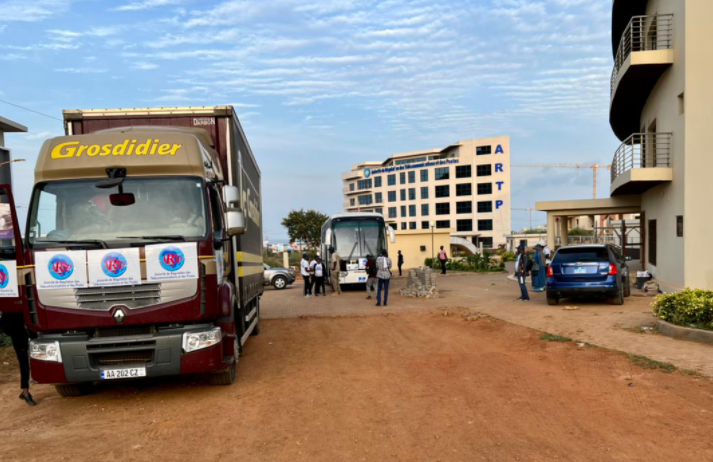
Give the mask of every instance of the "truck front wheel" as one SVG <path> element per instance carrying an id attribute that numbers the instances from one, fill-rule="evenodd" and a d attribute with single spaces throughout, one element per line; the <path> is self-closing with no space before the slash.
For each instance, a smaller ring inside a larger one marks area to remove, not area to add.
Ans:
<path id="1" fill-rule="evenodd" d="M 55 385 L 55 388 L 58 394 L 63 397 L 73 397 L 82 396 L 90 393 L 92 388 L 90 383 L 80 383 L 78 384 L 71 384 Z"/>
<path id="2" fill-rule="evenodd" d="M 237 363 L 238 363 L 239 349 L 239 341 L 236 334 L 234 342 L 234 358 L 230 366 L 225 370 L 213 373 L 209 377 L 209 381 L 211 385 L 222 386 L 230 385 L 235 382 Z"/>

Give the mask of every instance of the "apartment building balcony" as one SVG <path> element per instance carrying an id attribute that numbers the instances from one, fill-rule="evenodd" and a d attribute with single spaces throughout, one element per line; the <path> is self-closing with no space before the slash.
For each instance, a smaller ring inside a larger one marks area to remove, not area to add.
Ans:
<path id="1" fill-rule="evenodd" d="M 633 16 L 619 39 L 611 80 L 610 123 L 616 136 L 623 141 L 639 130 L 640 117 L 644 106 L 651 92 L 661 76 L 674 62 L 673 42 L 673 14 L 653 15 Z"/>
<path id="2" fill-rule="evenodd" d="M 625 140 L 617 150 L 611 165 L 611 182 L 610 193 L 612 197 L 621 195 L 640 194 L 653 187 L 673 180 L 673 172 L 671 164 L 672 133 L 635 133 Z"/>
<path id="3" fill-rule="evenodd" d="M 356 188 L 354 190 L 350 190 L 349 187 L 343 187 L 343 195 L 350 195 L 367 194 L 371 193 L 371 188 L 369 189 L 364 189 L 360 190 Z"/>

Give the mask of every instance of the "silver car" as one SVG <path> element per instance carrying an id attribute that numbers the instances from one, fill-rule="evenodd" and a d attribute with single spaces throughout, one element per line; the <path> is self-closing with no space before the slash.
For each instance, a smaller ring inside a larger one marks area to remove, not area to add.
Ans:
<path id="1" fill-rule="evenodd" d="M 264 285 L 271 285 L 278 290 L 282 290 L 295 281 L 296 277 L 294 272 L 292 269 L 280 268 L 273 268 L 263 263 L 264 267 Z"/>

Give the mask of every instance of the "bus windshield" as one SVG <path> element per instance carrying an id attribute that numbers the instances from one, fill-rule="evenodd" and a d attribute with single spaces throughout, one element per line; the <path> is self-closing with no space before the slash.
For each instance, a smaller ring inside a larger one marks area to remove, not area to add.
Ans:
<path id="1" fill-rule="evenodd" d="M 118 192 L 118 188 L 102 189 L 96 187 L 97 180 L 74 180 L 50 182 L 38 185 L 34 194 L 29 215 L 28 242 L 33 246 L 49 246 L 53 241 L 67 243 L 91 240 L 108 241 L 139 241 L 149 236 L 167 235 L 178 236 L 186 240 L 196 240 L 206 237 L 208 228 L 204 185 L 201 179 L 188 177 L 129 178 L 123 182 L 123 192 L 133 194 L 135 203 L 129 205 L 117 206 L 111 204 L 110 195 Z"/>
<path id="2" fill-rule="evenodd" d="M 333 224 L 333 241 L 336 252 L 344 259 L 350 259 L 363 258 L 369 255 L 377 256 L 386 246 L 384 223 L 376 220 L 347 220 L 337 222 Z"/>

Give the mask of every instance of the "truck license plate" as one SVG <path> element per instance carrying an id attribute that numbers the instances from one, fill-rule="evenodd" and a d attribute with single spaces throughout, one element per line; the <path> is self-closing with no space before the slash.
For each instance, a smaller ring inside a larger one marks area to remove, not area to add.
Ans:
<path id="1" fill-rule="evenodd" d="M 146 368 L 142 367 L 140 368 L 109 369 L 101 371 L 101 380 L 120 379 L 146 377 Z"/>

